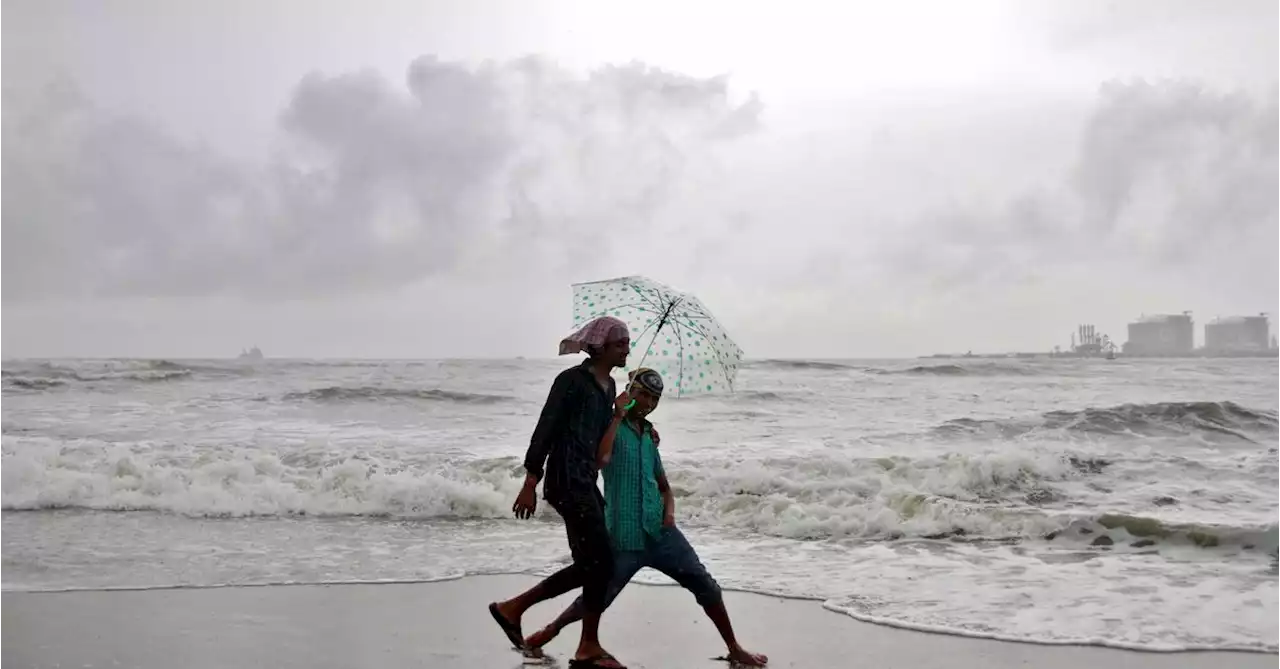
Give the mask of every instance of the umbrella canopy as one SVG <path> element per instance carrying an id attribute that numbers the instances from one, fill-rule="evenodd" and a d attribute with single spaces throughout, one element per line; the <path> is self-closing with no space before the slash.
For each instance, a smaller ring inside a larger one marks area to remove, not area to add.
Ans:
<path id="1" fill-rule="evenodd" d="M 573 326 L 579 328 L 592 318 L 609 315 L 623 320 L 631 330 L 632 350 L 640 353 L 641 364 L 653 368 L 663 375 L 668 394 L 679 396 L 725 391 L 732 392 L 743 352 L 731 339 L 723 327 L 697 298 L 642 276 L 632 276 L 601 281 L 573 284 Z"/>

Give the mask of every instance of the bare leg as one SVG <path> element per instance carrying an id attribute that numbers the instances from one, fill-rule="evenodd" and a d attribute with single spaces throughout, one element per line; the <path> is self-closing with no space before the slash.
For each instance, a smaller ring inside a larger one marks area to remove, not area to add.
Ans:
<path id="1" fill-rule="evenodd" d="M 593 570 L 591 554 L 584 550 L 584 544 L 596 534 L 604 534 L 605 550 L 608 551 L 608 541 L 601 510 L 597 510 L 594 496 L 584 500 L 572 500 L 569 504 L 552 505 L 565 520 L 565 528 L 570 549 L 573 556 L 573 563 L 551 575 L 528 590 L 508 600 L 492 603 L 497 615 L 506 621 L 504 631 L 510 636 L 519 637 L 522 617 L 527 610 L 538 603 L 557 597 L 579 587 L 583 587 Z"/>
<path id="2" fill-rule="evenodd" d="M 566 627 L 583 619 L 584 615 L 580 601 L 576 601 L 568 607 L 554 620 L 545 627 L 531 635 L 525 639 L 525 647 L 531 649 L 541 648 L 552 640 Z"/>
<path id="3" fill-rule="evenodd" d="M 731 662 L 746 666 L 765 666 L 769 660 L 766 655 L 752 653 L 743 648 L 736 639 L 727 611 L 722 601 L 703 608 L 707 615 L 712 620 L 725 643 L 728 650 L 728 657 Z"/>
<path id="4" fill-rule="evenodd" d="M 598 631 L 600 615 L 606 607 L 609 589 L 615 568 L 612 548 L 604 516 L 604 501 L 598 490 L 592 490 L 591 494 L 571 497 L 556 507 L 564 519 L 574 564 L 575 584 L 582 586 L 583 618 L 582 632 L 574 660 L 593 659 L 598 666 L 622 668 L 621 664 L 612 659 L 600 644 Z M 555 592 L 554 597 L 570 589 L 548 588 L 541 592 L 535 587 L 526 599 L 512 603 L 514 609 L 516 604 L 530 605 L 546 597 L 547 591 Z"/>
<path id="5" fill-rule="evenodd" d="M 559 571 L 513 598 L 496 603 L 498 612 L 510 623 L 519 627 L 523 615 L 528 609 L 537 604 L 559 596 L 582 585 L 582 571 L 574 564 Z"/>
<path id="6" fill-rule="evenodd" d="M 614 572 L 608 588 L 605 603 L 607 609 L 638 571 L 648 564 L 648 557 L 644 551 L 623 551 L 614 553 Z M 580 596 L 561 612 L 558 617 L 546 626 L 525 639 L 525 647 L 531 649 L 541 648 L 557 636 L 564 628 L 583 619 L 586 613 Z"/>
<path id="7" fill-rule="evenodd" d="M 655 551 L 655 567 L 670 577 L 695 596 L 715 625 L 727 647 L 730 661 L 744 666 L 764 666 L 767 662 L 767 656 L 751 653 L 743 648 L 736 639 L 728 614 L 723 602 L 720 588 L 701 562 L 695 551 L 677 527 L 664 528 L 662 537 Z"/>
<path id="8" fill-rule="evenodd" d="M 578 647 L 573 659 L 584 659 L 598 657 L 606 653 L 599 640 L 598 635 L 600 613 L 586 612 L 582 619 L 582 630 Z M 602 660 L 599 665 L 622 667 L 620 663 L 615 662 L 611 663 L 607 660 Z"/>

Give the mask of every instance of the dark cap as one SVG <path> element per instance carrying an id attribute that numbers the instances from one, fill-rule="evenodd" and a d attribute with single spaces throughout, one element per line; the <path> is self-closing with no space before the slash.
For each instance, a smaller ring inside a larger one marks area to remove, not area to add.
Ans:
<path id="1" fill-rule="evenodd" d="M 656 396 L 661 396 L 663 392 L 664 386 L 663 380 L 660 374 L 652 369 L 648 368 L 639 368 L 629 373 L 629 378 L 632 382 Z"/>

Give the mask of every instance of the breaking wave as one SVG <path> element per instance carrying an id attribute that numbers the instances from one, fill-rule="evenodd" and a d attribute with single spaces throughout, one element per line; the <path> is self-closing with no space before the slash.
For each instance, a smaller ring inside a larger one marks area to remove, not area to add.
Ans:
<path id="1" fill-rule="evenodd" d="M 935 364 L 910 366 L 902 368 L 894 367 L 875 367 L 842 362 L 822 360 L 786 360 L 770 359 L 748 363 L 747 367 L 761 369 L 834 371 L 852 371 L 878 375 L 933 376 L 946 377 L 977 376 L 1025 376 L 1040 375 L 1042 371 L 1034 366 L 1020 363 L 987 362 Z"/>
<path id="2" fill-rule="evenodd" d="M 892 375 L 933 376 L 951 377 L 966 376 L 1026 376 L 1037 375 L 1042 373 L 1033 367 L 1025 365 L 993 363 L 920 365 L 899 369 L 874 369 L 872 373 Z"/>
<path id="3" fill-rule="evenodd" d="M 332 386 L 305 391 L 288 393 L 281 398 L 287 401 L 339 402 L 350 402 L 390 400 L 453 402 L 475 404 L 493 404 L 514 400 L 506 396 L 460 392 L 433 388 L 428 389 L 375 387 L 369 386 L 361 387 Z"/>
<path id="4" fill-rule="evenodd" d="M 41 378 L 37 377 L 33 378 L 16 376 L 5 376 L 3 382 L 3 387 L 5 391 L 24 391 L 33 392 L 44 391 L 65 386 L 67 381 L 54 378 Z"/>
<path id="5" fill-rule="evenodd" d="M 1040 431 L 1061 431 L 1094 435 L 1177 436 L 1197 433 L 1252 442 L 1261 439 L 1274 439 L 1277 433 L 1277 412 L 1268 410 L 1249 408 L 1230 401 L 1218 402 L 1166 402 L 1143 404 L 1126 404 L 1105 408 L 1089 408 L 1073 411 L 1053 411 L 1045 413 L 1037 419 L 975 419 L 963 418 L 950 420 L 935 428 L 935 432 L 943 434 L 994 434 L 1004 438 L 1013 438 Z"/>
<path id="6" fill-rule="evenodd" d="M 359 456 L 333 460 L 299 455 L 281 457 L 261 451 L 251 453 L 235 452 L 176 457 L 110 448 L 81 448 L 73 452 L 59 445 L 27 442 L 20 453 L 6 450 L 3 463 L 3 510 L 80 509 L 115 511 L 151 510 L 200 517 L 304 516 L 391 516 L 411 518 L 495 518 L 509 515 L 509 497 L 517 491 L 520 482 L 513 475 L 517 462 L 505 459 L 416 467 Z"/>
<path id="7" fill-rule="evenodd" d="M 27 362 L 5 363 L 11 367 L 2 371 L 4 391 L 9 392 L 40 392 L 76 385 L 147 383 L 187 380 L 198 376 L 220 378 L 241 376 L 252 373 L 252 369 L 240 366 L 228 365 L 181 363 L 161 359 L 151 360 L 105 360 L 54 362 Z"/>
<path id="8" fill-rule="evenodd" d="M 1098 547 L 1114 546 L 1118 548 L 1148 548 L 1163 544 L 1180 544 L 1204 548 L 1237 547 L 1243 550 L 1254 550 L 1275 554 L 1277 550 L 1277 525 L 1254 527 L 1173 523 L 1150 517 L 1117 513 L 1109 513 L 1074 519 L 1063 527 L 1045 534 L 1044 539 L 1057 542 L 1072 541 Z"/>
<path id="9" fill-rule="evenodd" d="M 1033 502 L 1056 497 L 1054 483 L 1093 476 L 1107 465 L 1070 455 L 1028 454 L 949 455 L 923 458 L 784 458 L 747 462 L 682 462 L 670 465 L 672 488 L 689 523 L 799 540 L 892 540 L 908 538 L 977 541 L 1045 540 L 1136 550 L 1156 543 L 1275 551 L 1275 527 L 1181 526 L 1150 518 L 1112 514 L 1080 515 L 1037 508 Z M 104 449 L 81 449 L 74 458 L 63 447 L 28 442 L 20 451 L 3 454 L 3 509 L 7 511 L 76 508 L 115 511 L 149 510 L 201 517 L 290 516 L 365 516 L 411 518 L 509 518 L 510 501 L 520 486 L 518 459 L 440 460 L 409 465 L 366 457 L 313 461 L 263 452 L 207 454 L 195 459 Z"/>
<path id="10" fill-rule="evenodd" d="M 808 360 L 769 359 L 747 363 L 746 367 L 757 368 L 767 368 L 787 370 L 839 370 L 858 369 L 853 366 L 836 362 Z"/>

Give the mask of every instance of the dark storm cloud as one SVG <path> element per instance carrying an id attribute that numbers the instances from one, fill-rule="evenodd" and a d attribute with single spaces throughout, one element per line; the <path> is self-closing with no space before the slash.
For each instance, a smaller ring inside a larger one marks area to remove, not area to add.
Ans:
<path id="1" fill-rule="evenodd" d="M 5 90 L 3 124 L 4 300 L 30 300 L 56 296 L 182 296 L 220 294 L 298 296 L 393 288 L 452 269 L 476 252 L 493 262 L 495 248 L 557 263 L 568 262 L 583 240 L 608 241 L 607 228 L 644 220 L 662 208 L 683 170 L 712 144 L 754 131 L 761 111 L 758 98 L 732 103 L 725 78 L 699 79 L 635 63 L 598 69 L 582 77 L 537 58 L 470 66 L 425 56 L 414 61 L 399 87 L 373 72 L 307 76 L 297 85 L 279 119 L 287 147 L 264 166 L 242 166 L 140 118 L 118 116 L 98 108 L 65 80 L 31 91 Z"/>

